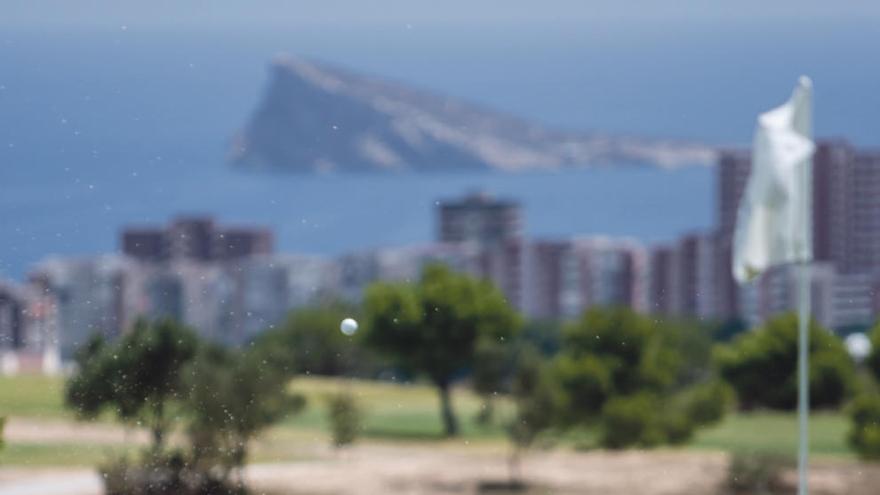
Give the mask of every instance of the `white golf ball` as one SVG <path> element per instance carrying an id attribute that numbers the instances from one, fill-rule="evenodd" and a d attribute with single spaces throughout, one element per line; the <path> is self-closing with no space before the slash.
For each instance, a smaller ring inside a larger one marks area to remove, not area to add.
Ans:
<path id="1" fill-rule="evenodd" d="M 862 361 L 870 354 L 872 345 L 869 338 L 863 333 L 856 333 L 848 336 L 845 340 L 845 345 L 850 355 L 857 361 Z"/>
<path id="2" fill-rule="evenodd" d="M 351 318 L 345 318 L 340 325 L 340 329 L 342 333 L 348 336 L 354 335 L 358 329 L 358 325 L 357 321 Z"/>

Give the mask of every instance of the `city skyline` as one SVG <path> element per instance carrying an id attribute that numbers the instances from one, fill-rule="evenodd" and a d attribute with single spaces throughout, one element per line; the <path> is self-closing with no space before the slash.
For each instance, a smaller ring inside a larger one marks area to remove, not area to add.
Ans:
<path id="1" fill-rule="evenodd" d="M 176 318 L 221 342 L 238 346 L 281 321 L 290 310 L 332 299 L 359 301 L 364 287 L 381 280 L 415 281 L 426 264 L 437 262 L 495 283 L 515 309 L 532 319 L 568 320 L 596 306 L 625 306 L 642 313 L 723 322 L 739 319 L 752 326 L 794 307 L 795 278 L 789 266 L 777 266 L 751 285 L 736 286 L 730 270 L 730 253 L 735 215 L 750 167 L 750 155 L 741 149 L 722 152 L 716 170 L 715 227 L 682 233 L 673 242 L 646 244 L 633 238 L 585 235 L 550 238 L 530 237 L 525 232 L 525 210 L 516 198 L 496 197 L 486 191 L 474 190 L 435 201 L 434 239 L 427 243 L 359 249 L 336 256 L 319 256 L 275 251 L 271 229 L 254 225 L 227 226 L 208 216 L 176 215 L 165 225 L 127 225 L 120 228 L 117 252 L 76 258 L 48 258 L 31 271 L 25 283 L 0 285 L 0 344 L 8 348 L 42 350 L 50 339 L 57 338 L 62 355 L 67 357 L 96 330 L 110 337 L 122 334 L 139 316 Z M 880 223 L 871 221 L 879 207 L 867 190 L 876 186 L 878 153 L 856 149 L 843 140 L 819 141 L 814 166 L 814 317 L 825 326 L 844 332 L 870 326 L 880 310 L 880 259 L 871 254 L 880 251 Z"/>

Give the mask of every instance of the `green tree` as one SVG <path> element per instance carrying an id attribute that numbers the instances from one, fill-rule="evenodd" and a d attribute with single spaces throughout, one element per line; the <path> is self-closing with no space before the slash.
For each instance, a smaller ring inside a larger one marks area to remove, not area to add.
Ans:
<path id="1" fill-rule="evenodd" d="M 185 371 L 187 394 L 184 410 L 189 419 L 188 432 L 192 443 L 193 455 L 193 464 L 206 471 L 219 469 L 224 483 L 229 479 L 231 473 L 241 468 L 247 459 L 249 443 L 260 431 L 289 414 L 297 412 L 304 404 L 303 397 L 287 393 L 288 373 L 272 365 L 273 360 L 256 351 L 234 351 L 214 345 L 205 345 Z"/>
<path id="2" fill-rule="evenodd" d="M 119 419 L 126 422 L 140 421 L 148 425 L 152 433 L 154 451 L 161 451 L 170 423 L 169 404 L 180 400 L 182 392 L 181 370 L 195 355 L 198 341 L 196 335 L 190 330 L 170 320 L 154 322 L 139 319 L 132 329 L 115 342 L 109 343 L 99 336 L 93 337 L 76 356 L 77 371 L 67 382 L 65 397 L 66 402 L 81 418 L 92 419 L 105 410 L 114 411 Z"/>
<path id="3" fill-rule="evenodd" d="M 857 396 L 849 406 L 848 411 L 851 421 L 851 425 L 848 437 L 848 441 L 855 451 L 864 459 L 876 460 L 880 458 L 880 395 L 875 392 L 867 392 Z"/>
<path id="4" fill-rule="evenodd" d="M 567 419 L 573 422 L 590 422 L 601 412 L 606 400 L 612 396 L 633 394 L 643 391 L 658 391 L 671 387 L 677 379 L 681 362 L 680 358 L 672 344 L 673 336 L 662 332 L 662 327 L 645 317 L 625 308 L 596 308 L 588 311 L 577 321 L 567 326 L 563 331 L 563 346 L 555 364 L 556 376 L 564 391 L 562 408 Z"/>
<path id="5" fill-rule="evenodd" d="M 561 350 L 553 362 L 553 376 L 559 387 L 557 398 L 557 421 L 564 427 L 599 427 L 599 444 L 611 448 L 623 448 L 635 445 L 648 447 L 666 443 L 681 443 L 690 437 L 694 428 L 706 422 L 706 418 L 719 414 L 702 403 L 709 392 L 703 390 L 711 376 L 711 364 L 707 358 L 711 344 L 708 332 L 699 325 L 688 322 L 654 320 L 625 308 L 593 308 L 563 329 Z"/>
<path id="6" fill-rule="evenodd" d="M 864 373 L 860 382 L 859 393 L 848 407 L 848 412 L 851 422 L 848 440 L 853 449 L 864 459 L 876 460 L 880 459 L 880 392 L 878 392 L 878 381 L 880 381 L 880 322 L 872 328 L 868 334 L 871 344 L 871 351 L 863 363 Z"/>
<path id="7" fill-rule="evenodd" d="M 738 317 L 733 317 L 716 324 L 713 330 L 713 339 L 719 342 L 728 342 L 740 334 L 748 330 L 747 323 L 742 319 Z"/>
<path id="8" fill-rule="evenodd" d="M 796 315 L 787 314 L 772 319 L 759 329 L 739 335 L 730 344 L 717 348 L 715 358 L 721 377 L 735 389 L 741 408 L 748 409 L 759 407 L 787 410 L 795 409 L 797 398 L 798 323 Z M 852 391 L 855 381 L 854 365 L 839 338 L 812 321 L 809 328 L 810 390 L 810 405 L 815 408 L 839 406 Z"/>
<path id="9" fill-rule="evenodd" d="M 871 344 L 871 350 L 867 357 L 862 364 L 867 368 L 875 379 L 876 380 L 880 380 L 880 322 L 878 322 L 867 334 Z"/>
<path id="10" fill-rule="evenodd" d="M 504 297 L 491 283 L 453 272 L 441 265 L 432 265 L 425 268 L 418 283 L 377 283 L 368 288 L 365 297 L 366 328 L 365 333 L 366 342 L 372 347 L 388 356 L 404 369 L 426 374 L 437 388 L 440 398 L 442 418 L 446 435 L 457 435 L 458 425 L 450 395 L 450 389 L 457 374 L 473 366 L 478 344 L 484 340 L 508 343 L 520 325 L 518 316 L 510 307 Z"/>

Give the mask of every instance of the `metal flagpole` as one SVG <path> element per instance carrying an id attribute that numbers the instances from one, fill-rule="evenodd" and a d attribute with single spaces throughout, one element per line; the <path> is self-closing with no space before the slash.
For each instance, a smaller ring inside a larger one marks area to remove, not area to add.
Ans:
<path id="1" fill-rule="evenodd" d="M 799 333 L 798 344 L 799 348 L 798 367 L 798 410 L 799 432 L 798 475 L 798 495 L 807 495 L 809 491 L 808 480 L 809 430 L 809 329 L 811 314 L 811 271 L 812 237 L 811 232 L 812 216 L 812 156 L 800 164 L 800 201 L 798 206 L 800 210 L 800 231 L 796 241 L 800 244 L 798 253 L 799 265 L 798 329 Z M 808 88 L 808 99 L 794 124 L 796 129 L 812 139 L 812 83 L 806 76 L 802 76 L 799 82 L 801 87 Z"/>
<path id="2" fill-rule="evenodd" d="M 811 294 L 810 281 L 810 261 L 801 261 L 799 267 L 799 314 L 798 318 L 799 330 L 798 389 L 799 446 L 798 463 L 798 495 L 808 495 L 808 481 L 807 477 L 808 465 L 809 435 L 808 423 L 809 409 L 809 385 L 808 374 L 809 370 L 808 361 L 810 305 Z"/>
<path id="3" fill-rule="evenodd" d="M 809 365 L 808 360 L 811 287 L 812 235 L 812 155 L 815 148 L 812 138 L 812 83 L 808 77 L 802 76 L 791 98 L 783 105 L 761 114 L 758 119 L 753 148 L 752 168 L 737 217 L 737 226 L 734 234 L 733 273 L 739 283 L 746 282 L 772 266 L 784 263 L 798 272 L 798 363 L 797 367 L 799 440 L 798 463 L 799 495 L 808 495 L 807 471 L 808 467 Z"/>

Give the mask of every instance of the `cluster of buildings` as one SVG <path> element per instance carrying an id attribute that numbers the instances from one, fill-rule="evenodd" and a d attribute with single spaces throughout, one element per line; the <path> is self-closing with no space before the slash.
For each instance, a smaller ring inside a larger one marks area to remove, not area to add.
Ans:
<path id="1" fill-rule="evenodd" d="M 519 309 L 532 318 L 565 319 L 595 305 L 624 305 L 644 313 L 719 321 L 739 321 L 752 327 L 777 314 L 796 309 L 797 273 L 793 266 L 777 266 L 750 284 L 740 286 L 732 278 L 732 246 L 737 214 L 751 168 L 751 156 L 748 150 L 721 150 L 716 168 L 715 227 L 704 231 L 689 232 L 668 243 L 648 246 L 632 239 L 589 237 L 550 240 L 523 238 L 517 205 L 476 196 L 440 206 L 439 240 L 449 243 L 474 242 L 482 258 L 470 271 L 492 279 Z M 873 325 L 880 310 L 880 152 L 858 150 L 843 140 L 818 141 L 813 170 L 813 259 L 812 276 L 813 316 L 823 325 L 844 333 Z"/>
<path id="2" fill-rule="evenodd" d="M 219 342 L 236 345 L 281 322 L 289 310 L 332 297 L 358 301 L 365 287 L 378 280 L 416 280 L 425 264 L 442 262 L 457 270 L 492 280 L 514 306 L 533 319 L 567 319 L 593 306 L 626 306 L 643 313 L 722 321 L 738 319 L 752 325 L 795 307 L 796 275 L 790 266 L 778 266 L 747 286 L 737 286 L 731 275 L 731 245 L 738 207 L 751 166 L 748 151 L 721 151 L 717 168 L 716 225 L 712 230 L 688 233 L 667 244 L 647 246 L 633 239 L 590 236 L 555 239 L 531 239 L 525 235 L 520 204 L 478 192 L 438 203 L 434 243 L 364 251 L 333 257 L 275 253 L 272 232 L 264 228 L 223 226 L 206 217 L 181 217 L 162 227 L 129 227 L 121 232 L 119 253 L 82 258 L 50 258 L 35 266 L 24 284 L 0 284 L 0 352 L 0 371 L 57 370 L 93 332 L 112 337 L 124 332 L 138 316 L 176 318 Z M 814 262 L 812 286 L 815 316 L 823 325 L 840 330 L 871 326 L 880 306 L 880 188 L 880 153 L 862 153 L 843 141 L 820 141 L 814 160 Z"/>

